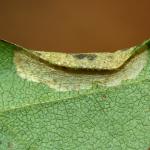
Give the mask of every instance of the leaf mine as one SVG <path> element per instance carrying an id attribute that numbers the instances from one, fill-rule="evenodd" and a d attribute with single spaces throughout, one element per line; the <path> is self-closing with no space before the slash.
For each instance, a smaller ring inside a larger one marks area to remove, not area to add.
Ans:
<path id="1" fill-rule="evenodd" d="M 144 67 L 148 59 L 148 52 L 146 47 L 139 48 L 138 51 L 140 53 L 135 53 L 136 47 L 133 47 L 125 51 L 120 50 L 113 53 L 91 53 L 71 54 L 67 53 L 49 52 L 43 52 L 27 50 L 21 49 L 15 50 L 14 61 L 19 76 L 25 79 L 35 82 L 43 83 L 54 89 L 58 91 L 68 91 L 73 90 L 88 89 L 92 88 L 93 84 L 97 84 L 101 86 L 115 86 L 120 85 L 122 81 L 131 79 L 135 79 Z"/>

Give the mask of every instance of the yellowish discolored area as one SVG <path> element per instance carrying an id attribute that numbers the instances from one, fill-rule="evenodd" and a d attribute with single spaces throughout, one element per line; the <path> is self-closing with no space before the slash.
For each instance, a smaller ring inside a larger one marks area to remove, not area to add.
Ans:
<path id="1" fill-rule="evenodd" d="M 49 87 L 59 91 L 67 91 L 74 90 L 87 89 L 92 88 L 93 84 L 94 83 L 98 84 L 102 86 L 115 86 L 120 84 L 124 80 L 135 79 L 144 67 L 148 59 L 148 51 L 144 50 L 137 54 L 132 57 L 134 48 L 130 48 L 129 50 L 123 51 L 120 50 L 113 53 L 85 53 L 84 55 L 76 54 L 72 54 L 52 52 L 42 52 L 32 51 L 16 50 L 14 57 L 14 63 L 16 64 L 16 68 L 19 76 L 25 79 L 35 82 L 43 83 L 48 85 Z"/>
<path id="2" fill-rule="evenodd" d="M 32 51 L 33 54 L 41 58 L 42 59 L 47 61 L 52 64 L 65 67 L 73 68 L 78 69 L 76 68 L 89 69 L 95 69 L 99 70 L 104 69 L 110 70 L 118 68 L 123 65 L 123 63 L 129 59 L 132 56 L 134 47 L 131 48 L 123 51 L 121 50 L 119 50 L 113 53 L 108 52 L 94 53 L 86 53 L 74 54 L 55 52 L 42 52 L 36 51 L 34 52 Z"/>

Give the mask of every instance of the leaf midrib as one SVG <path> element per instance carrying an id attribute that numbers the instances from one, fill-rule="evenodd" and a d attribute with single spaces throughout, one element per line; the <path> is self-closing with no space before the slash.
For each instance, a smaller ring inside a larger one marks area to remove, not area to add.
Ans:
<path id="1" fill-rule="evenodd" d="M 14 111 L 16 111 L 20 109 L 26 109 L 24 108 L 34 107 L 39 105 L 43 105 L 44 103 L 44 105 L 50 103 L 56 103 L 54 104 L 64 101 L 71 100 L 76 98 L 78 101 L 79 96 L 81 99 L 81 96 L 86 96 L 99 93 L 100 91 L 101 93 L 101 95 L 103 91 L 103 94 L 105 90 L 103 90 L 101 91 L 102 90 L 98 89 L 95 91 L 90 93 L 84 94 L 79 94 L 78 96 L 72 97 L 63 98 L 58 100 L 52 101 L 47 101 L 35 103 L 29 104 L 27 104 L 23 106 L 21 104 L 21 107 L 17 107 L 3 110 L 4 111 L 0 111 L 0 113 L 4 113 Z M 141 80 L 136 82 L 131 83 L 130 85 L 133 84 L 131 85 L 135 84 L 133 85 L 138 84 L 146 81 L 150 81 L 149 77 L 148 79 Z M 116 89 L 117 88 L 119 88 L 121 86 L 126 85 L 128 84 L 122 84 L 118 86 L 115 86 Z M 114 87 L 110 87 L 113 89 Z"/>

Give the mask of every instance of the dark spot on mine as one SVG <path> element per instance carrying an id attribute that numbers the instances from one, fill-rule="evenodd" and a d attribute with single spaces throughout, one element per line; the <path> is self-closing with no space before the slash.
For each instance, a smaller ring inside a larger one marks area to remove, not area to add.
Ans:
<path id="1" fill-rule="evenodd" d="M 94 60 L 97 56 L 98 55 L 90 54 L 92 55 L 88 55 L 87 58 L 89 60 Z"/>
<path id="2" fill-rule="evenodd" d="M 74 58 L 80 59 L 84 59 L 85 58 L 89 60 L 93 60 L 98 56 L 94 54 L 76 54 L 72 56 L 76 57 Z"/>
<path id="3" fill-rule="evenodd" d="M 75 58 L 79 59 L 83 59 L 87 56 L 84 54 L 76 54 L 72 56 L 76 57 Z"/>
<path id="4" fill-rule="evenodd" d="M 150 150 L 150 147 L 147 149 Z"/>

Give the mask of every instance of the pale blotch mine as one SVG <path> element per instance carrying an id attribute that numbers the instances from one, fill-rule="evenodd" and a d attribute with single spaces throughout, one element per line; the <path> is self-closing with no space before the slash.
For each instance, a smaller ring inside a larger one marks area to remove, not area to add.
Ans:
<path id="1" fill-rule="evenodd" d="M 75 90 L 88 89 L 92 88 L 94 82 L 102 86 L 106 86 L 110 87 L 111 86 L 115 86 L 120 85 L 122 81 L 136 78 L 142 70 L 146 64 L 148 59 L 148 51 L 146 50 L 130 59 L 124 66 L 117 71 L 111 74 L 105 73 L 107 74 L 99 74 L 101 73 L 95 74 L 88 74 L 84 73 L 80 74 L 66 72 L 62 70 L 56 69 L 44 64 L 44 63 L 27 55 L 21 50 L 19 51 L 15 51 L 14 58 L 14 64 L 15 62 L 17 72 L 20 77 L 27 80 L 39 83 L 43 83 L 49 86 L 49 87 L 58 91 L 70 91 Z M 49 52 L 49 56 L 50 54 L 52 52 Z M 40 53 L 44 53 L 46 52 L 42 52 Z"/>

